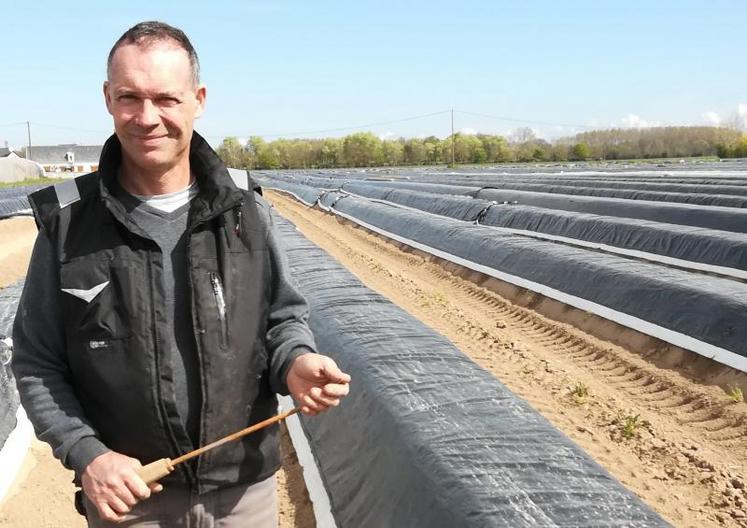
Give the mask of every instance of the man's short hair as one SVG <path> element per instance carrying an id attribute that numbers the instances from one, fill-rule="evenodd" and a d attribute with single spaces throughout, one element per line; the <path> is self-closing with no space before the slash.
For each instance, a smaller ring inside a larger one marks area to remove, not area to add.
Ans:
<path id="1" fill-rule="evenodd" d="M 148 46 L 153 43 L 171 41 L 186 51 L 188 55 L 192 72 L 193 83 L 196 88 L 198 86 L 200 74 L 199 69 L 199 60 L 196 51 L 186 35 L 182 30 L 165 23 L 157 21 L 145 21 L 137 24 L 126 31 L 116 42 L 109 53 L 107 61 L 107 78 L 110 78 L 111 68 L 113 57 L 117 49 L 123 45 L 132 44 Z"/>

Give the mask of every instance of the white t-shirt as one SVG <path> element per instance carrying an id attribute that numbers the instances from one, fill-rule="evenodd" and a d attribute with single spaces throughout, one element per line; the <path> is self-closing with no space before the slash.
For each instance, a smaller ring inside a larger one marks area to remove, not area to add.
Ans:
<path id="1" fill-rule="evenodd" d="M 197 181 L 193 181 L 189 186 L 181 190 L 170 193 L 157 195 L 140 195 L 132 193 L 131 194 L 149 206 L 165 212 L 172 212 L 189 202 L 198 192 Z"/>

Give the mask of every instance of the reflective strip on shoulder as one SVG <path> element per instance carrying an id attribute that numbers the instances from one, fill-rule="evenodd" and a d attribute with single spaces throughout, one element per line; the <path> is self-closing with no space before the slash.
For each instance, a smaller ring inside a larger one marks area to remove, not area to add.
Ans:
<path id="1" fill-rule="evenodd" d="M 238 188 L 244 190 L 249 190 L 249 184 L 248 173 L 246 170 L 242 170 L 233 168 L 228 168 L 228 171 L 231 177 Z"/>
<path id="2" fill-rule="evenodd" d="M 80 194 L 75 179 L 70 179 L 54 185 L 54 187 L 61 210 L 62 209 L 80 200 Z"/>

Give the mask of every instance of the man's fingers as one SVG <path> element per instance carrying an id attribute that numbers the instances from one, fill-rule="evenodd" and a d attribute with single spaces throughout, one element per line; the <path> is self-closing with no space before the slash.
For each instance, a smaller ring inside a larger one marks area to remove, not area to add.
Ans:
<path id="1" fill-rule="evenodd" d="M 139 502 L 135 495 L 131 490 L 127 481 L 123 480 L 121 485 L 115 490 L 113 490 L 116 499 L 120 501 L 127 506 L 128 510 Z M 115 507 L 115 511 L 118 511 Z"/>
<path id="2" fill-rule="evenodd" d="M 309 391 L 309 395 L 315 403 L 324 407 L 336 407 L 339 403 L 340 397 L 332 395 L 328 395 L 324 389 L 318 387 L 314 387 Z M 324 410 L 323 408 L 318 410 Z"/>
<path id="3" fill-rule="evenodd" d="M 97 506 L 99 513 L 99 517 L 103 520 L 111 522 L 118 522 L 123 520 L 124 516 L 117 514 L 108 504 L 104 503 Z"/>
<path id="4" fill-rule="evenodd" d="M 301 412 L 306 415 L 311 416 L 315 416 L 319 413 L 306 406 L 305 405 L 301 407 Z"/>
<path id="5" fill-rule="evenodd" d="M 339 405 L 340 398 L 332 398 L 326 397 L 322 395 L 312 397 L 313 401 L 320 407 L 316 410 L 322 411 L 329 407 L 335 407 Z"/>
<path id="6" fill-rule="evenodd" d="M 110 497 L 107 501 L 108 506 L 117 514 L 125 514 L 130 512 L 131 508 L 128 504 L 119 497 Z"/>
<path id="7" fill-rule="evenodd" d="M 137 500 L 144 500 L 149 498 L 151 494 L 151 490 L 140 477 L 136 474 L 126 478 L 125 483 L 132 494 Z M 134 504 L 130 504 L 130 506 L 134 506 Z"/>
<path id="8" fill-rule="evenodd" d="M 325 366 L 324 371 L 328 380 L 334 383 L 345 384 L 349 383 L 351 380 L 351 376 L 341 371 L 334 362 L 334 361 L 330 359 Z"/>
<path id="9" fill-rule="evenodd" d="M 325 409 L 326 407 L 309 394 L 305 394 L 302 399 L 302 404 L 310 410 L 317 413 Z"/>
<path id="10" fill-rule="evenodd" d="M 153 483 L 149 485 L 150 492 L 153 493 L 158 493 L 162 491 L 164 486 L 159 483 Z"/>
<path id="11" fill-rule="evenodd" d="M 349 384 L 327 384 L 322 388 L 322 392 L 325 396 L 333 398 L 341 398 L 345 396 L 349 393 Z"/>

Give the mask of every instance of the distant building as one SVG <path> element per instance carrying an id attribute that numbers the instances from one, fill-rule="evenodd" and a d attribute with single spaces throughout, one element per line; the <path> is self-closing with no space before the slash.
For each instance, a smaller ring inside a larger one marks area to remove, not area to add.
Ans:
<path id="1" fill-rule="evenodd" d="M 53 146 L 32 146 L 31 149 L 25 148 L 26 158 L 35 162 L 41 166 L 47 175 L 55 175 L 64 176 L 60 173 L 72 173 L 71 175 L 83 174 L 97 170 L 100 156 L 103 146 L 91 146 L 72 144 L 64 144 Z"/>
<path id="2" fill-rule="evenodd" d="M 8 144 L 7 140 L 5 143 L 5 147 L 0 147 L 0 158 L 17 158 L 19 157 L 14 148 Z"/>

